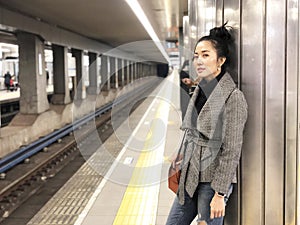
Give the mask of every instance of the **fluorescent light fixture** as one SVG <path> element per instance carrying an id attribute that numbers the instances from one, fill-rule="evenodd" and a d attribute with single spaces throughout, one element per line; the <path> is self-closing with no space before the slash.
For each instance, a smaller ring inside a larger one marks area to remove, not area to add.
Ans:
<path id="1" fill-rule="evenodd" d="M 144 12 L 137 0 L 126 0 L 127 3 L 135 14 L 146 30 L 162 54 L 168 62 L 169 64 L 169 57 L 166 51 L 154 30 L 152 26 Z"/>

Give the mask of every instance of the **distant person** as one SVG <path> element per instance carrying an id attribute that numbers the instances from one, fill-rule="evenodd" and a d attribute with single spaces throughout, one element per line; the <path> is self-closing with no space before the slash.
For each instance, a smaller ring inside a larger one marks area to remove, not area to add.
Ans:
<path id="1" fill-rule="evenodd" d="M 189 70 L 189 60 L 185 60 L 181 68 L 179 73 L 180 77 L 180 85 L 181 89 L 180 94 L 180 100 L 181 106 L 182 118 L 184 118 L 188 103 L 198 83 L 199 83 L 198 78 L 196 80 L 192 80 L 190 77 Z"/>
<path id="2" fill-rule="evenodd" d="M 7 71 L 7 72 L 4 76 L 4 83 L 6 87 L 7 91 L 9 91 L 11 86 L 11 81 L 12 77 L 9 71 Z"/>
<path id="3" fill-rule="evenodd" d="M 180 80 L 180 101 L 182 116 L 182 118 L 184 118 L 188 103 L 190 99 L 190 89 L 192 85 L 190 85 L 185 81 L 191 80 L 189 77 L 189 61 L 187 60 L 185 60 L 179 72 Z"/>
<path id="4" fill-rule="evenodd" d="M 188 93 L 191 97 L 192 95 L 194 90 L 197 85 L 201 80 L 202 78 L 197 77 L 195 80 L 191 79 L 189 73 L 189 62 L 187 59 L 183 64 L 183 65 L 180 71 L 181 86 L 185 89 L 183 90 L 188 90 Z"/>
<path id="5" fill-rule="evenodd" d="M 181 172 L 178 190 L 166 224 L 169 225 L 190 225 L 198 214 L 197 225 L 222 225 L 225 214 L 225 209 L 226 203 L 232 192 L 233 184 L 237 182 L 236 170 L 239 163 L 243 138 L 243 132 L 247 117 L 247 104 L 244 95 L 236 86 L 226 67 L 232 56 L 230 49 L 234 42 L 232 37 L 225 24 L 222 26 L 211 29 L 209 35 L 201 38 L 197 41 L 194 51 L 193 64 L 195 70 L 200 81 L 197 86 L 190 101 L 181 127 L 186 133 L 184 137 L 182 148 L 183 156 L 181 163 Z"/>
<path id="6" fill-rule="evenodd" d="M 179 75 L 180 75 L 181 85 L 184 84 L 186 85 L 181 86 L 184 87 L 188 85 L 185 84 L 184 80 L 185 78 L 189 78 L 189 61 L 187 60 L 185 60 L 180 70 Z"/>
<path id="7" fill-rule="evenodd" d="M 48 70 L 46 70 L 46 74 L 47 86 L 49 83 L 49 74 Z"/>

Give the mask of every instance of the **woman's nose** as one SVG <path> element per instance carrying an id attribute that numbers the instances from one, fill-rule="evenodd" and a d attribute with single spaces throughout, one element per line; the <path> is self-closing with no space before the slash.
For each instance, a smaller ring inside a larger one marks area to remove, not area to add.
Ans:
<path id="1" fill-rule="evenodd" d="M 196 63 L 198 64 L 202 64 L 202 59 L 199 57 L 198 56 Z"/>

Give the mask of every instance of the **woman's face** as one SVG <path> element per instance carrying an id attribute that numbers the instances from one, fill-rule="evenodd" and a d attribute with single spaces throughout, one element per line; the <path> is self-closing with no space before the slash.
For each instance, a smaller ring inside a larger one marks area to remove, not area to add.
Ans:
<path id="1" fill-rule="evenodd" d="M 210 80 L 214 79 L 216 76 L 220 74 L 222 64 L 225 62 L 226 58 L 224 57 L 217 57 L 217 53 L 216 50 L 210 41 L 205 40 L 198 43 L 195 49 L 193 61 L 194 66 L 196 70 L 197 76 L 197 80 L 205 79 L 209 81 Z"/>

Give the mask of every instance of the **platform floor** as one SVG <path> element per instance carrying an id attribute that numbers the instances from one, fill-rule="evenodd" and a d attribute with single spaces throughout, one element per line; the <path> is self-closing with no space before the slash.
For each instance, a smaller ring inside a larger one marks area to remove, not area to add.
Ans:
<path id="1" fill-rule="evenodd" d="M 174 71 L 128 118 L 114 133 L 64 186 L 53 197 L 27 225 L 67 224 L 84 225 L 164 225 L 175 196 L 167 187 L 167 172 L 170 164 L 169 159 L 178 148 L 182 134 L 179 128 L 181 124 L 181 116 L 179 100 L 179 77 L 177 71 Z M 120 150 L 116 156 L 113 152 L 116 148 Z M 81 149 L 88 147 L 88 140 L 86 146 Z"/>
<path id="2" fill-rule="evenodd" d="M 20 96 L 20 90 L 19 88 L 15 91 L 10 91 L 4 90 L 0 90 L 0 102 L 2 102 L 13 99 L 18 99 Z"/>
<path id="3" fill-rule="evenodd" d="M 0 103 L 5 101 L 15 99 L 19 99 L 20 97 L 20 88 L 19 88 L 15 91 L 10 91 L 4 90 L 0 90 Z M 48 85 L 47 88 L 47 92 L 48 94 L 53 92 L 53 85 Z"/>

